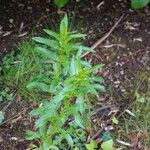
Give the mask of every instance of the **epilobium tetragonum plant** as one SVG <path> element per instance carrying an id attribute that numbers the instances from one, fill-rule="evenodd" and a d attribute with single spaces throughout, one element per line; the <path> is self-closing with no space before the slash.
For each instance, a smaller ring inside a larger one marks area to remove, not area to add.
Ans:
<path id="1" fill-rule="evenodd" d="M 32 140 L 37 139 L 40 143 L 37 145 L 32 145 L 31 148 L 41 150 L 64 149 L 62 150 L 77 148 L 83 149 L 84 145 L 86 141 L 86 134 L 85 130 L 86 126 L 86 119 L 84 119 L 88 117 L 88 101 L 87 97 L 90 95 L 96 95 L 100 92 L 104 92 L 106 90 L 102 84 L 104 82 L 102 77 L 98 77 L 93 74 L 94 71 L 102 68 L 103 67 L 102 63 L 93 67 L 87 61 L 81 60 L 81 55 L 83 51 L 92 51 L 92 49 L 82 45 L 82 44 L 74 42 L 77 39 L 84 38 L 86 35 L 73 32 L 68 32 L 68 18 L 66 14 L 60 24 L 60 29 L 59 33 L 54 32 L 50 30 L 44 30 L 51 38 L 34 37 L 33 40 L 37 42 L 36 51 L 40 53 L 45 59 L 49 59 L 50 64 L 49 81 L 45 82 L 35 81 L 28 84 L 27 87 L 30 89 L 37 88 L 42 91 L 46 92 L 47 94 L 51 95 L 51 99 L 44 100 L 38 108 L 31 111 L 31 115 L 40 117 L 36 121 L 35 125 L 37 129 L 35 132 L 31 131 L 27 131 L 27 139 Z"/>

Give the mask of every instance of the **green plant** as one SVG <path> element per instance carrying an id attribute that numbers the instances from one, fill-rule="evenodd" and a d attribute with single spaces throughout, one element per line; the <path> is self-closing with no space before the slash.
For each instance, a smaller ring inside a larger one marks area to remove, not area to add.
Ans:
<path id="1" fill-rule="evenodd" d="M 26 87 L 27 83 L 32 81 L 33 80 L 40 80 L 40 82 L 43 75 L 43 72 L 48 75 L 48 65 L 45 67 L 43 67 L 45 63 L 44 62 L 39 56 L 35 53 L 34 46 L 30 41 L 23 41 L 19 46 L 17 56 L 13 51 L 12 53 L 5 56 L 2 60 L 0 74 L 1 78 L 0 83 L 0 87 L 7 87 L 13 91 L 13 95 L 19 94 L 21 96 L 25 99 L 36 100 L 38 100 L 38 94 L 31 93 Z M 2 98 L 2 97 L 8 99 L 8 101 L 11 97 L 11 94 L 9 97 L 9 92 L 4 92 L 7 90 L 3 90 L 0 92 L 1 94 L 1 100 Z M 37 74 L 39 74 L 38 78 L 37 75 Z M 45 79 L 46 81 L 46 77 L 45 75 Z"/>
<path id="2" fill-rule="evenodd" d="M 66 5 L 67 4 L 69 0 L 54 0 L 54 4 L 58 7 L 62 7 Z"/>
<path id="3" fill-rule="evenodd" d="M 31 145 L 31 149 L 45 150 L 58 149 L 60 148 L 65 150 L 69 148 L 71 149 L 76 148 L 84 149 L 85 148 L 84 144 L 86 140 L 86 134 L 85 129 L 87 125 L 90 121 L 88 116 L 90 108 L 89 102 L 87 97 L 90 95 L 96 95 L 100 92 L 104 92 L 106 90 L 102 84 L 104 81 L 102 77 L 97 77 L 92 73 L 97 70 L 102 69 L 103 65 L 102 64 L 94 66 L 94 67 L 86 61 L 81 59 L 81 55 L 83 51 L 88 51 L 92 52 L 93 50 L 81 44 L 76 42 L 77 39 L 84 38 L 86 35 L 73 32 L 68 32 L 68 18 L 66 14 L 60 24 L 59 34 L 50 30 L 43 30 L 52 37 L 52 39 L 39 37 L 34 37 L 33 40 L 39 43 L 36 47 L 36 51 L 42 55 L 45 60 L 49 59 L 50 66 L 49 69 L 49 79 L 45 82 L 35 81 L 28 84 L 26 88 L 33 89 L 37 88 L 41 91 L 46 92 L 52 97 L 49 99 L 43 100 L 39 108 L 35 109 L 31 111 L 31 115 L 40 117 L 35 124 L 37 129 L 35 132 L 31 131 L 27 131 L 26 136 L 28 140 L 39 139 L 39 145 Z"/>
<path id="4" fill-rule="evenodd" d="M 150 0 L 132 0 L 131 3 L 132 8 L 137 9 L 142 8 L 149 4 L 150 2 Z"/>

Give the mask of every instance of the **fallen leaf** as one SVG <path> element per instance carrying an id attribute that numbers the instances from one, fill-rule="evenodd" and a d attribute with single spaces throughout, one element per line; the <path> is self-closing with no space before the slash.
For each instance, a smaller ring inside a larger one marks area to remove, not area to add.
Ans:
<path id="1" fill-rule="evenodd" d="M 101 144 L 101 148 L 104 150 L 115 150 L 113 146 L 114 143 L 112 139 L 111 139 L 107 141 L 106 141 Z"/>

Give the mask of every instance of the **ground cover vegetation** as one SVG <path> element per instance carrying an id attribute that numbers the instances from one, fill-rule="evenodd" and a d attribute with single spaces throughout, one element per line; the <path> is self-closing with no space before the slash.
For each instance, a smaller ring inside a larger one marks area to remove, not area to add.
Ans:
<path id="1" fill-rule="evenodd" d="M 92 49 L 83 45 L 81 41 L 86 39 L 86 35 L 70 30 L 69 23 L 67 15 L 65 15 L 60 24 L 59 28 L 56 32 L 49 29 L 43 29 L 43 36 L 37 37 L 32 37 L 32 40 L 23 40 L 19 45 L 16 51 L 14 51 L 7 55 L 1 60 L 0 69 L 0 103 L 2 104 L 0 108 L 0 126 L 5 125 L 9 119 L 7 121 L 7 113 L 9 106 L 17 100 L 18 102 L 25 101 L 29 104 L 30 112 L 29 114 L 32 120 L 29 124 L 33 124 L 29 131 L 27 127 L 24 136 L 29 141 L 28 146 L 28 150 L 57 150 L 61 149 L 80 150 L 89 150 L 100 149 L 104 150 L 125 149 L 148 150 L 150 145 L 150 131 L 149 133 L 150 119 L 149 103 L 150 97 L 150 76 L 149 71 L 142 69 L 135 75 L 134 82 L 130 83 L 130 81 L 126 82 L 122 81 L 124 85 L 128 84 L 129 88 L 130 98 L 126 100 L 118 97 L 118 99 L 112 100 L 115 105 L 120 107 L 115 107 L 107 102 L 100 101 L 102 107 L 95 109 L 98 99 L 104 98 L 105 93 L 111 97 L 113 94 L 114 87 L 111 87 L 107 82 L 107 88 L 104 87 L 105 81 L 102 76 L 102 72 L 105 67 L 101 62 L 94 63 L 95 65 L 88 60 L 83 58 L 83 53 L 88 53 L 96 55 Z M 149 1 L 133 0 L 131 3 L 132 7 L 136 9 L 148 5 Z M 101 122 L 101 128 L 98 132 L 96 124 L 94 122 L 96 114 Z M 53 2 L 59 7 L 62 7 L 70 1 L 56 1 Z M 113 130 L 113 134 L 110 134 L 110 130 Z M 1 134 L 0 136 L 0 145 L 1 143 Z M 13 120 L 15 122 L 20 116 L 18 118 Z"/>
<path id="2" fill-rule="evenodd" d="M 150 0 L 131 0 L 131 4 L 132 8 L 137 9 L 142 8 L 150 3 Z M 54 0 L 54 4 L 58 7 L 62 7 L 66 5 L 69 1 L 70 0 Z"/>
<path id="3" fill-rule="evenodd" d="M 84 149 L 91 146 L 86 145 L 86 128 L 90 126 L 90 111 L 92 107 L 89 99 L 89 95 L 98 95 L 98 92 L 105 92 L 105 89 L 103 85 L 104 79 L 93 74 L 94 71 L 101 70 L 104 64 L 93 66 L 86 61 L 80 58 L 84 51 L 93 52 L 93 50 L 75 41 L 85 37 L 86 35 L 75 32 L 68 31 L 68 18 L 66 14 L 60 24 L 59 34 L 47 29 L 43 30 L 51 37 L 46 38 L 40 37 L 34 37 L 33 40 L 39 44 L 34 47 L 33 43 L 24 41 L 19 48 L 19 55 L 12 53 L 3 58 L 1 69 L 1 84 L 6 87 L 1 93 L 1 100 L 6 99 L 12 101 L 16 94 L 18 94 L 26 100 L 32 101 L 40 104 L 39 107 L 31 111 L 31 115 L 40 117 L 36 122 L 36 131 L 26 131 L 26 138 L 29 140 L 33 140 L 37 139 L 39 142 L 37 145 L 31 144 L 29 149 L 49 150 L 50 149 L 69 149 L 67 148 L 76 149 Z M 4 117 L 1 110 L 1 122 L 3 121 Z"/>

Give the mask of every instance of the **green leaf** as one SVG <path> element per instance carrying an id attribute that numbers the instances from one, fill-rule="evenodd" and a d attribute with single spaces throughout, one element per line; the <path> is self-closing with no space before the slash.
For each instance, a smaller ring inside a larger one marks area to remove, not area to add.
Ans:
<path id="1" fill-rule="evenodd" d="M 59 34 L 48 29 L 44 29 L 45 32 L 59 41 L 60 37 L 59 39 Z"/>
<path id="2" fill-rule="evenodd" d="M 77 98 L 77 102 L 76 107 L 77 105 L 77 110 L 83 115 L 85 112 L 86 106 L 84 102 L 84 98 L 82 96 L 78 96 Z"/>
<path id="3" fill-rule="evenodd" d="M 50 146 L 49 142 L 45 141 L 43 143 L 43 147 L 42 145 L 43 150 L 50 150 Z"/>
<path id="4" fill-rule="evenodd" d="M 75 118 L 75 123 L 80 127 L 84 129 L 86 127 L 83 126 L 83 122 L 81 118 L 80 119 L 80 115 L 76 115 L 74 116 Z"/>
<path id="5" fill-rule="evenodd" d="M 31 113 L 35 115 L 39 113 L 38 112 L 42 113 L 40 117 L 36 122 L 36 127 L 39 127 L 37 128 L 44 126 L 42 125 L 46 124 L 47 121 L 50 121 L 50 118 L 53 116 L 55 116 L 56 111 L 60 108 L 61 104 L 62 101 L 65 96 L 65 95 L 70 89 L 69 85 L 68 87 L 64 87 L 57 95 L 52 98 L 50 102 L 44 104 L 46 105 L 43 105 L 43 111 L 39 111 L 41 110 L 39 108 L 38 111 L 32 111 Z"/>
<path id="6" fill-rule="evenodd" d="M 2 111 L 0 111 L 0 125 L 4 119 L 4 115 Z"/>
<path id="7" fill-rule="evenodd" d="M 89 62 L 85 61 L 82 61 L 81 59 L 81 63 L 83 67 L 86 67 L 91 68 L 91 64 Z"/>
<path id="8" fill-rule="evenodd" d="M 73 147 L 73 142 L 74 144 L 72 137 L 71 138 L 70 134 L 65 134 L 65 138 L 70 146 Z"/>
<path id="9" fill-rule="evenodd" d="M 44 92 L 50 92 L 50 86 L 44 83 L 38 82 L 33 82 L 29 83 L 26 87 L 29 89 L 36 89 L 40 90 Z"/>
<path id="10" fill-rule="evenodd" d="M 97 77 L 93 76 L 95 77 L 90 77 L 89 79 L 96 82 L 103 83 L 104 81 L 105 80 L 101 77 Z"/>
<path id="11" fill-rule="evenodd" d="M 99 84 L 93 84 L 94 88 L 100 91 L 101 92 L 106 92 L 106 90 L 104 86 Z"/>
<path id="12" fill-rule="evenodd" d="M 41 53 L 43 55 L 48 58 L 52 60 L 57 61 L 57 57 L 54 52 L 52 52 L 46 49 L 47 48 L 39 47 L 34 48 L 38 51 L 37 52 Z"/>
<path id="13" fill-rule="evenodd" d="M 58 150 L 60 149 L 56 146 L 50 146 L 50 148 L 49 146 L 50 150 Z"/>
<path id="14" fill-rule="evenodd" d="M 101 68 L 105 65 L 103 64 L 99 64 L 94 66 L 90 69 L 90 71 L 91 73 L 100 69 L 103 69 Z"/>
<path id="15" fill-rule="evenodd" d="M 82 54 L 83 51 L 82 48 L 78 48 L 78 50 L 76 54 L 76 58 L 80 58 Z M 73 48 L 74 48 L 74 47 L 73 46 Z"/>
<path id="16" fill-rule="evenodd" d="M 92 140 L 91 140 L 89 144 L 85 144 L 85 145 L 87 149 L 88 150 L 95 150 L 97 148 L 97 144 L 96 141 Z"/>
<path id="17" fill-rule="evenodd" d="M 87 35 L 83 34 L 77 33 L 79 34 L 73 34 L 69 35 L 67 42 L 68 41 L 69 41 L 73 39 L 82 38 L 83 38 Z"/>
<path id="18" fill-rule="evenodd" d="M 80 50 L 81 51 L 82 50 L 83 51 L 94 52 L 92 48 L 84 46 L 85 45 L 76 44 L 75 44 L 71 45 L 72 50 L 73 49 Z"/>
<path id="19" fill-rule="evenodd" d="M 119 123 L 118 119 L 114 116 L 112 119 L 112 121 L 114 124 L 118 124 Z"/>
<path id="20" fill-rule="evenodd" d="M 25 134 L 26 139 L 28 140 L 32 140 L 36 139 L 40 137 L 38 132 L 34 132 L 29 130 L 27 130 Z"/>
<path id="21" fill-rule="evenodd" d="M 72 150 L 81 150 L 77 147 L 76 147 Z"/>
<path id="22" fill-rule="evenodd" d="M 78 69 L 75 58 L 73 57 L 70 64 L 70 76 L 73 76 L 78 74 Z"/>
<path id="23" fill-rule="evenodd" d="M 107 141 L 106 141 L 101 144 L 101 148 L 104 150 L 115 150 L 113 146 L 114 143 L 112 139 L 111 139 Z"/>
<path id="24" fill-rule="evenodd" d="M 50 119 L 54 114 L 55 116 L 54 111 L 54 110 L 51 106 L 48 110 L 47 108 L 47 111 L 43 111 L 46 113 L 41 114 L 40 118 L 37 120 L 35 124 L 37 128 L 40 128 L 46 124 Z"/>
<path id="25" fill-rule="evenodd" d="M 142 8 L 147 5 L 148 5 L 148 4 L 150 1 L 150 0 L 132 0 L 131 4 L 132 8 L 137 9 Z"/>
<path id="26" fill-rule="evenodd" d="M 29 150 L 39 150 L 39 148 L 34 144 L 29 144 Z"/>
<path id="27" fill-rule="evenodd" d="M 64 35 L 68 34 L 68 19 L 67 15 L 65 15 L 60 24 L 60 32 L 61 36 L 66 36 Z"/>
<path id="28" fill-rule="evenodd" d="M 59 49 L 59 43 L 57 41 L 48 39 L 46 38 L 39 37 L 36 37 L 32 38 L 33 40 L 39 43 L 44 44 L 51 47 L 51 48 L 58 49 Z"/>
<path id="29" fill-rule="evenodd" d="M 66 5 L 69 0 L 54 0 L 54 4 L 58 7 L 60 7 L 60 8 Z"/>
<path id="30" fill-rule="evenodd" d="M 91 48 L 86 46 L 80 45 L 80 48 L 82 48 L 82 50 L 90 52 L 94 52 L 95 51 Z"/>

